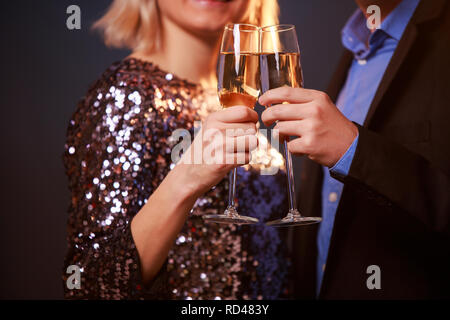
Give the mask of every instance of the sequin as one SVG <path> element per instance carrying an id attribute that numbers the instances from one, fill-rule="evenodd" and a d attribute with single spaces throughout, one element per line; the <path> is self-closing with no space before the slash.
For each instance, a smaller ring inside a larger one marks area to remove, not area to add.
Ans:
<path id="1" fill-rule="evenodd" d="M 89 90 L 78 106 L 69 124 L 64 156 L 64 163 L 71 193 L 68 224 L 68 246 L 63 277 L 66 282 L 65 268 L 73 263 L 83 269 L 80 290 L 65 289 L 65 298 L 126 299 L 255 299 L 259 298 L 272 299 L 285 297 L 289 267 L 282 235 L 278 230 L 263 225 L 245 226 L 206 224 L 200 216 L 223 212 L 226 206 L 228 183 L 225 179 L 196 201 L 191 213 L 170 252 L 165 265 L 149 286 L 144 286 L 141 280 L 139 259 L 130 229 L 130 221 L 173 167 L 170 151 L 175 143 L 171 137 L 172 131 L 182 128 L 193 134 L 201 120 L 211 112 L 217 110 L 217 94 L 203 89 L 199 86 L 180 79 L 150 63 L 134 59 L 126 59 L 112 65 Z M 274 216 L 282 216 L 286 209 L 285 175 L 282 158 L 276 150 L 270 148 L 268 152 L 258 151 L 251 164 L 238 169 L 237 198 L 240 212 L 266 221 Z M 274 165 L 282 169 L 275 175 L 260 175 L 261 170 Z"/>

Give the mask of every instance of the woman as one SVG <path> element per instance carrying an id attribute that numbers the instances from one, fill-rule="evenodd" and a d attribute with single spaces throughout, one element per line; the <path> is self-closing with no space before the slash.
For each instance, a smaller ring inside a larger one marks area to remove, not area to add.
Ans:
<path id="1" fill-rule="evenodd" d="M 90 89 L 79 105 L 70 122 L 64 159 L 72 197 L 68 227 L 68 250 L 64 267 L 77 264 L 82 270 L 81 289 L 65 290 L 66 298 L 134 299 L 153 298 L 198 299 L 282 298 L 286 293 L 287 264 L 282 238 L 278 231 L 263 225 L 240 227 L 233 225 L 204 224 L 201 215 L 224 212 L 227 197 L 227 182 L 224 177 L 234 165 L 204 165 L 172 164 L 171 151 L 176 142 L 171 136 L 174 130 L 184 128 L 193 132 L 196 120 L 203 120 L 203 128 L 225 129 L 230 128 L 256 129 L 257 113 L 242 106 L 218 111 L 215 84 L 215 69 L 218 46 L 224 26 L 228 23 L 276 24 L 277 0 L 234 0 L 230 1 L 208 0 L 115 0 L 106 14 L 94 25 L 103 31 L 107 45 L 126 46 L 133 50 L 131 56 L 112 65 Z M 262 154 L 266 165 L 253 163 L 245 168 L 239 168 L 237 196 L 240 214 L 254 216 L 265 222 L 272 215 L 286 212 L 283 170 L 275 175 L 261 176 L 259 170 L 265 166 L 282 166 L 279 154 L 272 149 L 269 154 Z M 249 141 L 246 152 L 247 160 L 256 143 L 254 135 L 246 134 Z"/>

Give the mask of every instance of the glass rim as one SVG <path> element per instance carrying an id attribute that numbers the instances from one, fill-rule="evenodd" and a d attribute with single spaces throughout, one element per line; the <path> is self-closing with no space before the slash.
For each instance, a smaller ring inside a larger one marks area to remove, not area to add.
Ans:
<path id="1" fill-rule="evenodd" d="M 230 30 L 230 31 L 234 30 L 234 27 L 235 25 L 249 27 L 249 29 L 243 29 L 239 28 L 239 31 L 242 32 L 259 32 L 260 29 L 261 28 L 255 25 L 242 23 L 228 23 L 225 27 L 224 29 L 226 30 Z"/>
<path id="2" fill-rule="evenodd" d="M 260 28 L 261 32 L 281 32 L 295 30 L 295 25 L 291 24 L 275 24 L 277 25 L 273 25 L 265 26 Z"/>

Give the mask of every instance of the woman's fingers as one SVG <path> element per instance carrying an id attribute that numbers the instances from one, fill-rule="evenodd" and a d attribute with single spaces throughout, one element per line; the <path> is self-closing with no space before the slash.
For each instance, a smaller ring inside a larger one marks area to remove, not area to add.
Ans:
<path id="1" fill-rule="evenodd" d="M 252 122 L 236 123 L 229 123 L 221 122 L 216 125 L 215 128 L 220 130 L 225 131 L 228 136 L 236 136 L 244 134 L 256 134 L 256 124 Z"/>
<path id="2" fill-rule="evenodd" d="M 205 147 L 207 151 L 206 154 L 210 154 L 209 150 L 214 151 L 215 155 L 219 152 L 228 153 L 251 152 L 258 147 L 258 138 L 254 135 L 244 135 L 236 137 L 225 136 L 216 135 Z"/>
<path id="3" fill-rule="evenodd" d="M 258 144 L 257 136 L 253 135 L 242 135 L 244 136 L 232 137 L 226 137 L 225 145 L 225 149 L 227 153 L 231 153 L 250 152 L 257 148 Z"/>
<path id="4" fill-rule="evenodd" d="M 247 152 L 242 152 L 240 153 L 233 153 L 231 154 L 227 153 L 226 156 L 225 163 L 228 164 L 236 166 L 244 165 L 250 162 L 251 158 L 251 154 Z"/>
<path id="5" fill-rule="evenodd" d="M 209 116 L 213 118 L 213 119 L 221 122 L 230 123 L 240 123 L 251 122 L 256 123 L 258 120 L 258 116 L 257 112 L 245 106 L 234 106 L 215 112 Z"/>
<path id="6" fill-rule="evenodd" d="M 256 135 L 256 128 L 253 123 L 249 123 L 242 126 L 236 127 L 231 126 L 227 128 L 223 128 L 219 129 L 215 128 L 206 129 L 203 133 L 203 140 L 207 142 L 207 141 L 211 141 L 218 136 L 222 141 L 227 137 L 237 137 L 251 135 Z"/>
<path id="7" fill-rule="evenodd" d="M 258 140 L 255 134 L 243 134 L 236 136 L 231 136 L 226 134 L 222 131 L 216 130 L 213 135 L 204 136 L 204 140 L 205 144 L 202 151 L 201 151 L 204 163 L 209 164 L 234 164 L 237 162 L 228 162 L 232 159 L 238 158 L 238 164 L 244 164 L 242 159 L 246 159 L 243 154 L 252 152 L 258 145 Z"/>
<path id="8" fill-rule="evenodd" d="M 204 163 L 213 164 L 241 165 L 250 162 L 250 152 L 257 147 L 258 143 L 256 135 L 256 123 L 258 120 L 258 114 L 253 110 L 244 106 L 235 106 L 212 113 L 207 119 L 203 131 L 204 150 L 202 151 Z"/>

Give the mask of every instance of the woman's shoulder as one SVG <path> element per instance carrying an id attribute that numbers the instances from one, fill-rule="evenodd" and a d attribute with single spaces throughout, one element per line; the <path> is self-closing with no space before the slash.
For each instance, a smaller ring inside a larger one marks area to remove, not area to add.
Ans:
<path id="1" fill-rule="evenodd" d="M 158 68 L 158 66 L 153 63 L 133 58 L 125 58 L 125 59 L 112 63 L 102 74 L 96 82 L 90 88 L 99 89 L 106 88 L 110 89 L 111 85 L 117 88 L 119 87 L 123 89 L 130 88 L 143 90 L 141 91 L 151 90 L 167 82 L 166 73 Z"/>
<path id="2" fill-rule="evenodd" d="M 105 145 L 112 146 L 116 144 L 124 145 L 131 144 L 144 137 L 151 131 L 153 137 L 166 135 L 162 122 L 174 111 L 167 108 L 154 108 L 164 97 L 164 88 L 169 87 L 167 74 L 152 63 L 132 58 L 128 58 L 113 63 L 98 77 L 78 103 L 70 119 L 66 134 L 66 146 L 65 155 L 67 164 L 71 161 L 78 161 L 89 153 L 94 152 L 96 156 L 105 157 Z M 72 155 L 71 150 L 78 150 L 76 156 Z"/>
<path id="3" fill-rule="evenodd" d="M 138 86 L 147 86 L 151 84 L 154 87 L 160 87 L 168 85 L 170 83 L 176 83 L 181 86 L 194 88 L 198 85 L 191 83 L 187 80 L 178 78 L 177 76 L 167 71 L 162 69 L 155 63 L 137 58 L 132 57 L 128 57 L 124 59 L 113 63 L 105 71 L 99 79 L 111 83 L 113 82 Z"/>
<path id="4" fill-rule="evenodd" d="M 179 105 L 191 95 L 178 94 L 188 85 L 181 85 L 182 81 L 171 74 L 166 72 L 153 63 L 133 58 L 127 58 L 120 61 L 112 63 L 91 86 L 79 102 L 70 120 L 67 132 L 67 138 L 70 143 L 80 142 L 96 139 L 101 140 L 106 136 L 115 134 L 116 130 L 119 135 L 125 132 L 122 128 L 131 128 L 136 131 L 145 130 L 151 122 L 153 130 L 160 130 L 165 127 L 161 122 L 176 115 L 180 112 Z M 193 90 L 191 94 L 197 92 Z"/>
<path id="5" fill-rule="evenodd" d="M 139 116 L 141 106 L 151 104 L 154 97 L 155 89 L 161 85 L 156 82 L 160 76 L 156 66 L 150 63 L 134 59 L 128 58 L 112 63 L 89 87 L 85 94 L 78 103 L 72 115 L 67 132 L 67 140 L 74 140 L 72 143 L 91 139 L 93 134 L 101 138 L 105 132 L 113 132 L 119 124 L 119 119 L 123 126 Z"/>
<path id="6" fill-rule="evenodd" d="M 180 79 L 171 73 L 161 69 L 159 66 L 149 61 L 131 57 L 112 63 L 90 87 L 83 99 L 83 104 L 88 105 L 94 103 L 98 96 L 103 97 L 114 97 L 118 94 L 119 98 L 123 95 L 128 98 L 129 95 L 141 96 L 143 100 L 148 98 L 152 99 L 156 96 L 161 95 L 167 91 L 173 95 L 173 91 L 186 90 L 190 92 L 196 92 L 197 86 L 185 80 Z"/>

